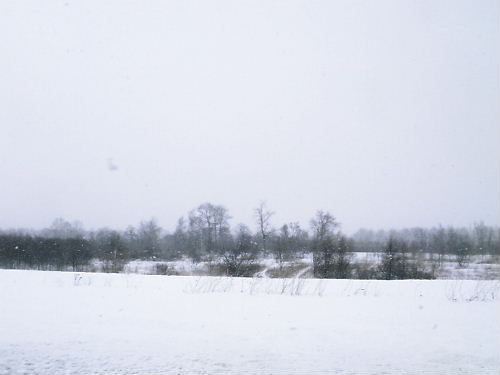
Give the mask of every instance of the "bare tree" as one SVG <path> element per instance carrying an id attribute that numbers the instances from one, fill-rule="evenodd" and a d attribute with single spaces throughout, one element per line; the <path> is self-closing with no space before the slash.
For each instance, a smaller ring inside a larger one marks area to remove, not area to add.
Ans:
<path id="1" fill-rule="evenodd" d="M 159 256 L 160 244 L 160 237 L 162 230 L 158 225 L 155 219 L 149 219 L 151 220 L 141 222 L 138 229 L 137 240 L 140 247 L 141 256 L 147 258 L 155 258 Z"/>
<path id="2" fill-rule="evenodd" d="M 335 248 L 334 238 L 336 234 L 336 230 L 339 225 L 334 216 L 329 213 L 319 210 L 311 221 L 311 228 L 313 232 L 313 239 L 311 244 L 311 248 L 313 253 L 313 265 L 315 277 L 330 278 L 334 277 L 334 271 L 333 267 L 334 261 L 333 259 Z"/>
<path id="3" fill-rule="evenodd" d="M 198 249 L 199 254 L 203 253 L 220 252 L 224 250 L 230 233 L 229 221 L 230 217 L 226 208 L 221 205 L 214 205 L 210 203 L 204 203 L 196 209 L 191 211 L 189 215 L 189 234 L 193 243 Z"/>
<path id="4" fill-rule="evenodd" d="M 255 263 L 257 256 L 257 245 L 254 241 L 251 233 L 248 227 L 243 224 L 239 224 L 233 241 L 222 254 L 222 261 L 225 269 L 225 273 L 230 276 L 252 276 L 257 271 L 258 267 Z"/>
<path id="5" fill-rule="evenodd" d="M 291 250 L 291 244 L 292 240 L 289 228 L 287 224 L 284 224 L 280 229 L 278 234 L 275 239 L 275 243 L 273 249 L 274 257 L 278 263 L 280 272 L 283 270 L 283 264 L 290 254 Z"/>
<path id="6" fill-rule="evenodd" d="M 122 271 L 128 257 L 128 250 L 122 235 L 117 231 L 105 229 L 100 229 L 95 236 L 95 244 L 98 258 L 103 262 L 103 272 L 118 272 Z"/>
<path id="7" fill-rule="evenodd" d="M 291 251 L 295 254 L 301 253 L 301 256 L 307 250 L 308 244 L 308 232 L 300 227 L 299 222 L 292 222 L 288 225 L 291 235 L 291 241 L 290 245 L 291 247 Z"/>
<path id="8" fill-rule="evenodd" d="M 269 238 L 273 231 L 270 221 L 271 218 L 274 214 L 274 212 L 268 210 L 266 206 L 266 201 L 261 201 L 258 207 L 254 211 L 257 223 L 261 241 L 261 250 L 265 252 L 267 251 L 268 242 Z"/>
<path id="9" fill-rule="evenodd" d="M 465 266 L 468 263 L 470 255 L 471 255 L 472 245 L 470 237 L 466 231 L 449 227 L 446 232 L 447 236 L 447 250 L 449 254 L 454 254 L 459 265 L 461 267 Z"/>
<path id="10" fill-rule="evenodd" d="M 486 226 L 482 221 L 478 223 L 474 223 L 473 232 L 473 243 L 475 252 L 483 257 L 486 254 L 494 252 L 493 237 L 494 239 L 494 228 Z"/>
<path id="11" fill-rule="evenodd" d="M 333 270 L 335 278 L 344 279 L 350 278 L 351 274 L 351 266 L 352 254 L 350 251 L 350 245 L 348 239 L 344 235 L 338 234 L 335 238 L 334 252 L 333 257 Z"/>
<path id="12" fill-rule="evenodd" d="M 299 224 L 296 222 L 291 222 L 293 223 L 285 224 L 282 226 L 277 234 L 272 236 L 272 252 L 279 266 L 280 271 L 282 271 L 285 260 L 290 260 L 298 256 L 299 252 L 302 257 L 307 245 L 308 237 L 307 232 L 301 229 Z"/>
<path id="13" fill-rule="evenodd" d="M 334 216 L 327 212 L 319 210 L 311 221 L 311 227 L 313 231 L 314 239 L 318 239 L 321 240 L 333 235 L 335 231 L 339 225 Z"/>
<path id="14" fill-rule="evenodd" d="M 173 238 L 173 251 L 175 255 L 179 255 L 187 252 L 188 248 L 188 241 L 187 228 L 184 217 L 179 217 L 176 228 L 172 236 Z"/>
<path id="15" fill-rule="evenodd" d="M 381 278 L 387 280 L 400 279 L 404 279 L 408 278 L 408 261 L 407 257 L 408 249 L 408 244 L 403 239 L 396 238 L 393 233 L 389 238 L 383 254 L 381 263 L 379 269 Z"/>
<path id="16" fill-rule="evenodd" d="M 45 237 L 56 238 L 83 238 L 85 233 L 83 226 L 79 221 L 75 221 L 72 223 L 62 218 L 56 218 L 52 223 L 50 227 L 42 231 L 42 235 Z"/>

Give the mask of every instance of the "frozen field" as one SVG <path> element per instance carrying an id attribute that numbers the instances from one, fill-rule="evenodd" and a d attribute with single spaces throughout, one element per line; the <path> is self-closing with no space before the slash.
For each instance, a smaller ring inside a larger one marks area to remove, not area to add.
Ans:
<path id="1" fill-rule="evenodd" d="M 384 281 L 291 279 L 194 277 L 190 276 L 153 276 L 130 274 L 101 274 L 0 270 L 0 374 L 96 374 L 200 374 L 204 373 L 320 374 L 498 374 L 500 369 L 499 281 Z"/>

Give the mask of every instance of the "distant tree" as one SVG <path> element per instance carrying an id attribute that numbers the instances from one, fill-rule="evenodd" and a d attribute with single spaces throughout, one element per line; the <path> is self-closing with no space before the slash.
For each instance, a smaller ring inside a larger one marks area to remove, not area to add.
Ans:
<path id="1" fill-rule="evenodd" d="M 126 245 L 129 250 L 129 256 L 135 258 L 140 257 L 141 253 L 139 243 L 139 237 L 136 228 L 132 226 L 128 226 L 124 232 L 123 235 L 123 239 L 126 244 Z"/>
<path id="2" fill-rule="evenodd" d="M 213 234 L 213 241 L 217 251 L 223 251 L 228 243 L 230 235 L 230 230 L 229 221 L 231 217 L 225 207 L 221 205 L 214 205 L 213 208 L 213 227 L 214 225 Z"/>
<path id="3" fill-rule="evenodd" d="M 19 268 L 52 270 L 62 270 L 71 269 L 75 271 L 81 270 L 87 266 L 92 256 L 91 246 L 89 241 L 80 237 L 74 238 L 50 238 L 38 236 L 32 236 L 28 234 L 0 234 L 0 266 L 8 268 Z"/>
<path id="4" fill-rule="evenodd" d="M 158 225 L 155 219 L 151 219 L 147 221 L 143 221 L 140 223 L 137 235 L 137 240 L 140 250 L 140 256 L 144 258 L 158 258 L 160 251 L 160 237 L 162 230 Z"/>
<path id="5" fill-rule="evenodd" d="M 120 272 L 129 258 L 129 250 L 123 236 L 118 231 L 105 229 L 100 229 L 95 236 L 96 255 L 103 263 L 103 270 L 106 272 Z"/>
<path id="6" fill-rule="evenodd" d="M 272 236 L 271 250 L 274 257 L 278 264 L 280 270 L 282 270 L 285 261 L 293 259 L 303 253 L 307 244 L 308 239 L 307 232 L 301 229 L 299 224 L 295 222 L 295 223 L 284 224 L 280 229 L 277 234 Z"/>
<path id="7" fill-rule="evenodd" d="M 270 222 L 271 217 L 274 215 L 274 212 L 268 210 L 265 202 L 261 201 L 258 207 L 254 211 L 260 236 L 261 246 L 261 250 L 265 253 L 268 249 L 268 245 L 269 239 L 273 232 L 273 229 Z"/>
<path id="8" fill-rule="evenodd" d="M 379 268 L 379 277 L 386 280 L 403 279 L 430 279 L 434 278 L 434 265 L 431 263 L 431 272 L 427 271 L 424 265 L 419 257 L 409 259 L 408 255 L 409 249 L 408 240 L 401 238 L 397 238 L 394 232 L 389 238 L 386 245 Z"/>
<path id="9" fill-rule="evenodd" d="M 88 240 L 81 238 L 67 238 L 65 239 L 61 239 L 61 249 L 66 258 L 63 265 L 70 264 L 73 271 L 78 271 L 82 269 L 82 267 L 88 264 L 92 256 L 91 245 Z"/>
<path id="10" fill-rule="evenodd" d="M 298 222 L 292 222 L 288 224 L 288 225 L 291 236 L 290 241 L 291 253 L 296 254 L 301 253 L 302 256 L 308 247 L 308 235 L 307 231 L 301 228 Z"/>
<path id="11" fill-rule="evenodd" d="M 386 280 L 400 279 L 404 279 L 406 275 L 405 274 L 407 262 L 406 255 L 407 249 L 407 245 L 402 241 L 398 240 L 392 236 L 391 236 L 388 241 L 382 257 L 380 268 L 381 277 Z"/>
<path id="12" fill-rule="evenodd" d="M 428 253 L 429 249 L 429 244 L 428 233 L 425 229 L 417 227 L 410 229 L 408 234 L 409 240 L 409 252 L 411 253 L 413 258 L 414 258 L 420 254 Z"/>
<path id="13" fill-rule="evenodd" d="M 183 254 L 189 254 L 189 243 L 188 239 L 187 226 L 184 217 L 180 217 L 177 222 L 175 230 L 171 238 L 171 244 L 173 251 L 173 256 L 178 257 Z"/>
<path id="14" fill-rule="evenodd" d="M 473 232 L 473 240 L 474 252 L 483 256 L 487 254 L 493 254 L 498 251 L 498 246 L 495 250 L 494 240 L 494 236 L 495 232 L 494 228 L 486 226 L 482 221 L 478 223 L 474 223 Z"/>
<path id="15" fill-rule="evenodd" d="M 440 266 L 443 263 L 444 257 L 447 250 L 446 237 L 446 233 L 445 229 L 440 226 L 438 228 L 433 230 L 432 237 L 431 248 L 433 252 L 438 254 L 438 262 Z"/>
<path id="16" fill-rule="evenodd" d="M 242 224 L 239 224 L 234 239 L 230 245 L 222 252 L 222 261 L 227 275 L 234 276 L 251 276 L 256 270 L 255 262 L 258 255 L 258 248 L 248 227 Z"/>
<path id="17" fill-rule="evenodd" d="M 62 218 L 56 218 L 52 223 L 50 227 L 46 229 L 42 230 L 42 236 L 50 238 L 83 238 L 85 233 L 82 225 L 80 222 L 76 221 L 72 223 Z"/>
<path id="18" fill-rule="evenodd" d="M 345 279 L 350 278 L 351 274 L 351 267 L 352 259 L 351 246 L 348 239 L 343 235 L 339 234 L 334 237 L 333 267 L 333 273 L 335 278 L 341 279 Z"/>
<path id="19" fill-rule="evenodd" d="M 189 228 L 188 233 L 190 238 L 191 246 L 196 254 L 213 253 L 224 251 L 226 245 L 230 236 L 229 221 L 230 217 L 226 208 L 220 205 L 216 205 L 209 203 L 205 203 L 189 213 Z"/>
<path id="20" fill-rule="evenodd" d="M 311 227 L 313 234 L 311 249 L 313 253 L 313 262 L 314 276 L 322 278 L 335 278 L 334 261 L 335 244 L 334 239 L 336 235 L 336 231 L 339 225 L 334 216 L 329 213 L 319 210 L 311 221 Z"/>
<path id="21" fill-rule="evenodd" d="M 280 228 L 279 233 L 275 238 L 275 242 L 273 246 L 273 251 L 274 257 L 278 264 L 280 271 L 282 271 L 285 260 L 289 258 L 291 253 L 292 240 L 290 232 L 288 225 L 285 224 Z"/>
<path id="22" fill-rule="evenodd" d="M 446 245 L 448 253 L 454 254 L 459 265 L 461 267 L 465 266 L 468 262 L 470 256 L 472 252 L 472 245 L 470 237 L 465 230 L 458 230 L 454 228 L 449 227 L 446 232 Z"/>
<path id="23" fill-rule="evenodd" d="M 490 249 L 489 250 L 489 254 L 494 255 L 499 255 L 500 253 L 500 228 L 495 228 L 497 229 L 493 229 L 493 237 Z"/>

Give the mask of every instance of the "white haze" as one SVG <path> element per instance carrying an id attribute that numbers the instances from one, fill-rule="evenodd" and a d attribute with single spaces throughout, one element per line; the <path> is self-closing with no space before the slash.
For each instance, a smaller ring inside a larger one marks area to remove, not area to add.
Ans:
<path id="1" fill-rule="evenodd" d="M 313 1 L 34 1 L 1 1 L 0 9 L 0 227 L 47 227 L 55 216 L 81 221 L 88 227 L 124 227 L 155 216 L 166 229 L 173 229 L 177 218 L 205 201 L 226 205 L 233 217 L 232 223 L 243 222 L 252 225 L 252 211 L 262 199 L 276 212 L 274 224 L 298 219 L 305 227 L 316 209 L 330 210 L 350 233 L 361 227 L 377 228 L 444 225 L 467 225 L 479 219 L 494 225 L 500 224 L 499 115 L 499 3 L 493 0 L 475 1 Z"/>

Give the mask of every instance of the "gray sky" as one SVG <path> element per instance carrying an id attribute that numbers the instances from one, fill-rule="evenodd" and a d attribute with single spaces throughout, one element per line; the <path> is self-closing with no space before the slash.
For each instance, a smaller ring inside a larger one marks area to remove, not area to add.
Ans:
<path id="1" fill-rule="evenodd" d="M 500 217 L 499 118 L 499 5 L 497 0 L 363 1 L 181 1 L 39 1 L 0 1 L 0 227 L 47 227 L 56 216 L 82 221 L 88 229 L 103 226 L 122 228 L 153 216 L 167 229 L 173 229 L 177 218 L 204 201 L 226 205 L 236 222 L 252 223 L 252 209 L 263 199 L 275 211 L 274 224 L 297 219 L 306 227 L 310 218 L 320 207 L 336 215 L 348 234 L 362 227 L 377 228 L 444 225 L 467 225 L 478 220 L 497 225 Z"/>

